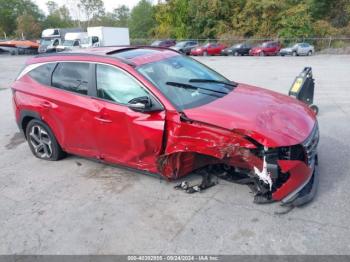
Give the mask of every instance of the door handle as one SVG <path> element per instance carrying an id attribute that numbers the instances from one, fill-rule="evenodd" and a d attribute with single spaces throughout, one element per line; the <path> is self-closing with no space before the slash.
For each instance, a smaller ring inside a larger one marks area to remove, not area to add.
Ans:
<path id="1" fill-rule="evenodd" d="M 41 106 L 47 108 L 52 108 L 52 105 L 48 102 L 43 102 L 42 101 Z"/>
<path id="2" fill-rule="evenodd" d="M 106 123 L 112 123 L 112 120 L 101 117 L 96 116 L 95 119 L 101 122 Z"/>

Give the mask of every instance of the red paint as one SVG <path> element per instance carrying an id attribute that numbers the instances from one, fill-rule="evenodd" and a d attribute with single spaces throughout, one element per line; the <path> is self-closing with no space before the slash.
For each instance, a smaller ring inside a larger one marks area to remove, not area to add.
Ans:
<path id="1" fill-rule="evenodd" d="M 142 113 L 133 111 L 126 106 L 42 85 L 34 80 L 27 74 L 13 84 L 14 95 L 13 99 L 17 122 L 20 122 L 20 112 L 27 110 L 37 113 L 49 125 L 63 149 L 67 152 L 83 156 L 96 158 L 142 170 L 160 174 L 169 179 L 175 179 L 186 175 L 191 171 L 209 164 L 222 163 L 246 169 L 262 168 L 262 160 L 251 151 L 257 147 L 253 140 L 266 147 L 277 147 L 294 145 L 302 143 L 310 133 L 316 121 L 315 116 L 308 107 L 292 98 L 260 88 L 241 84 L 227 95 L 208 104 L 183 111 L 188 119 L 182 117 L 156 87 L 139 74 L 133 67 L 103 54 L 115 50 L 111 48 L 102 48 L 95 51 L 83 51 L 84 55 L 75 54 L 71 56 L 53 55 L 29 59 L 28 64 L 55 61 L 85 61 L 93 63 L 106 63 L 120 68 L 128 72 L 144 85 L 160 102 L 165 109 L 160 112 Z M 311 170 L 301 161 L 278 161 L 282 172 L 290 172 L 290 178 L 273 195 L 273 199 L 280 200 L 295 190 L 309 178 Z M 160 50 L 153 55 L 149 54 L 133 58 L 133 62 L 138 65 L 160 60 L 178 54 L 169 50 Z"/>
<path id="2" fill-rule="evenodd" d="M 188 117 L 193 119 L 230 130 L 240 130 L 254 139 L 264 146 L 271 147 L 286 146 L 295 145 L 305 140 L 310 133 L 315 123 L 315 117 L 311 110 L 301 102 L 287 96 L 269 90 L 241 84 L 234 91 L 222 98 L 203 106 L 184 111 Z"/>
<path id="3" fill-rule="evenodd" d="M 208 55 L 220 55 L 222 50 L 228 47 L 222 44 L 208 44 L 202 46 L 196 47 L 191 50 L 190 54 L 196 56 L 202 56 L 206 53 Z"/>
<path id="4" fill-rule="evenodd" d="M 281 48 L 281 46 L 279 42 L 275 42 L 271 41 L 269 42 L 265 42 L 260 45 L 256 47 L 253 47 L 249 52 L 250 55 L 254 56 L 265 55 L 269 56 L 270 55 L 277 55 L 279 52 Z"/>
<path id="5" fill-rule="evenodd" d="M 283 173 L 285 173 L 289 172 L 290 176 L 290 178 L 277 190 L 272 194 L 273 199 L 279 201 L 286 197 L 291 193 L 292 193 L 301 186 L 302 186 L 304 182 L 308 180 L 311 176 L 312 175 L 312 171 L 304 162 L 298 161 L 283 160 L 279 160 L 278 163 Z"/>

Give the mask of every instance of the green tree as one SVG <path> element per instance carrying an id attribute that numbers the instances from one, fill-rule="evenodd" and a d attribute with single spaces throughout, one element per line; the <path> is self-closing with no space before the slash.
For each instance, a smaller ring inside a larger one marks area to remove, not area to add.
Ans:
<path id="1" fill-rule="evenodd" d="M 311 16 L 309 12 L 308 7 L 305 3 L 300 3 L 289 8 L 281 12 L 279 16 L 280 18 L 278 34 L 279 37 L 288 38 L 297 38 L 313 36 L 314 32 L 312 25 L 312 21 Z"/>
<path id="2" fill-rule="evenodd" d="M 30 15 L 35 18 L 36 21 L 42 21 L 44 17 L 43 13 L 39 9 L 37 5 L 30 0 L 0 0 L 0 27 L 8 36 L 14 34 L 17 27 L 17 18 L 20 16 L 25 14 Z"/>
<path id="3" fill-rule="evenodd" d="M 73 23 L 68 8 L 64 5 L 60 7 L 54 2 L 50 1 L 46 3 L 49 13 L 45 20 L 43 22 L 43 27 L 46 28 L 56 28 L 54 27 L 61 28 L 69 27 L 73 26 Z"/>
<path id="4" fill-rule="evenodd" d="M 90 24 L 90 20 L 95 17 L 103 16 L 105 14 L 104 9 L 104 5 L 102 0 L 80 0 L 80 3 L 83 10 L 86 18 L 87 20 L 87 26 L 91 25 Z"/>
<path id="5" fill-rule="evenodd" d="M 119 27 L 126 27 L 128 26 L 128 22 L 130 17 L 130 10 L 127 6 L 123 5 L 122 5 L 117 8 L 114 9 L 112 13 L 112 17 L 115 21 L 116 19 L 116 26 Z"/>
<path id="6" fill-rule="evenodd" d="M 154 9 L 150 1 L 148 0 L 141 0 L 132 10 L 130 15 L 129 26 L 130 30 L 130 34 L 132 38 L 146 38 L 150 37 L 153 33 L 156 23 L 154 16 Z"/>
<path id="7" fill-rule="evenodd" d="M 32 15 L 28 14 L 25 14 L 20 16 L 16 19 L 17 21 L 17 27 L 16 34 L 19 38 L 20 37 L 24 36 L 25 39 L 36 39 L 40 37 L 41 31 L 42 30 L 41 26 Z"/>

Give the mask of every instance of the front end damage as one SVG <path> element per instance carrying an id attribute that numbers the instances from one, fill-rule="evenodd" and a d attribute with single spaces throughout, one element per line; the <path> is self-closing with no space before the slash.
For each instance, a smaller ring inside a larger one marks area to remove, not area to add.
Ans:
<path id="1" fill-rule="evenodd" d="M 248 185 L 254 193 L 254 202 L 260 204 L 281 201 L 282 205 L 291 206 L 300 206 L 310 201 L 315 196 L 318 181 L 317 166 L 317 147 L 319 139 L 319 131 L 317 122 L 307 139 L 300 144 L 284 147 L 267 147 L 250 138 L 249 133 L 228 131 L 214 126 L 209 126 L 203 123 L 181 118 L 181 124 L 176 121 L 169 121 L 170 125 L 166 130 L 171 130 L 167 135 L 165 154 L 158 159 L 158 169 L 162 175 L 171 180 L 179 179 L 192 172 L 196 172 L 203 176 L 202 184 L 191 186 L 186 181 L 177 186 L 189 193 L 199 192 L 216 184 L 211 177 L 215 176 L 228 181 Z"/>

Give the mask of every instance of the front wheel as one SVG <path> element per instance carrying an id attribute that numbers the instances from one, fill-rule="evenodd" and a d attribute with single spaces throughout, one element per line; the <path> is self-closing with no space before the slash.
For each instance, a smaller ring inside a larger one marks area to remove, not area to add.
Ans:
<path id="1" fill-rule="evenodd" d="M 262 50 L 259 54 L 259 56 L 262 56 L 260 57 L 265 56 L 265 54 Z"/>
<path id="2" fill-rule="evenodd" d="M 307 55 L 310 56 L 312 55 L 312 51 L 310 50 Z"/>
<path id="3" fill-rule="evenodd" d="M 207 51 L 204 51 L 203 54 L 203 56 L 208 56 L 208 55 Z"/>
<path id="4" fill-rule="evenodd" d="M 43 122 L 36 119 L 32 119 L 28 124 L 26 130 L 26 137 L 30 148 L 32 152 L 36 157 L 40 159 L 52 161 L 56 161 L 64 157 L 65 154 L 58 143 L 50 128 Z"/>
<path id="5" fill-rule="evenodd" d="M 292 54 L 292 56 L 297 56 L 297 52 L 294 51 Z"/>
<path id="6" fill-rule="evenodd" d="M 239 56 L 239 54 L 236 50 L 236 52 L 234 52 L 234 56 Z"/>

